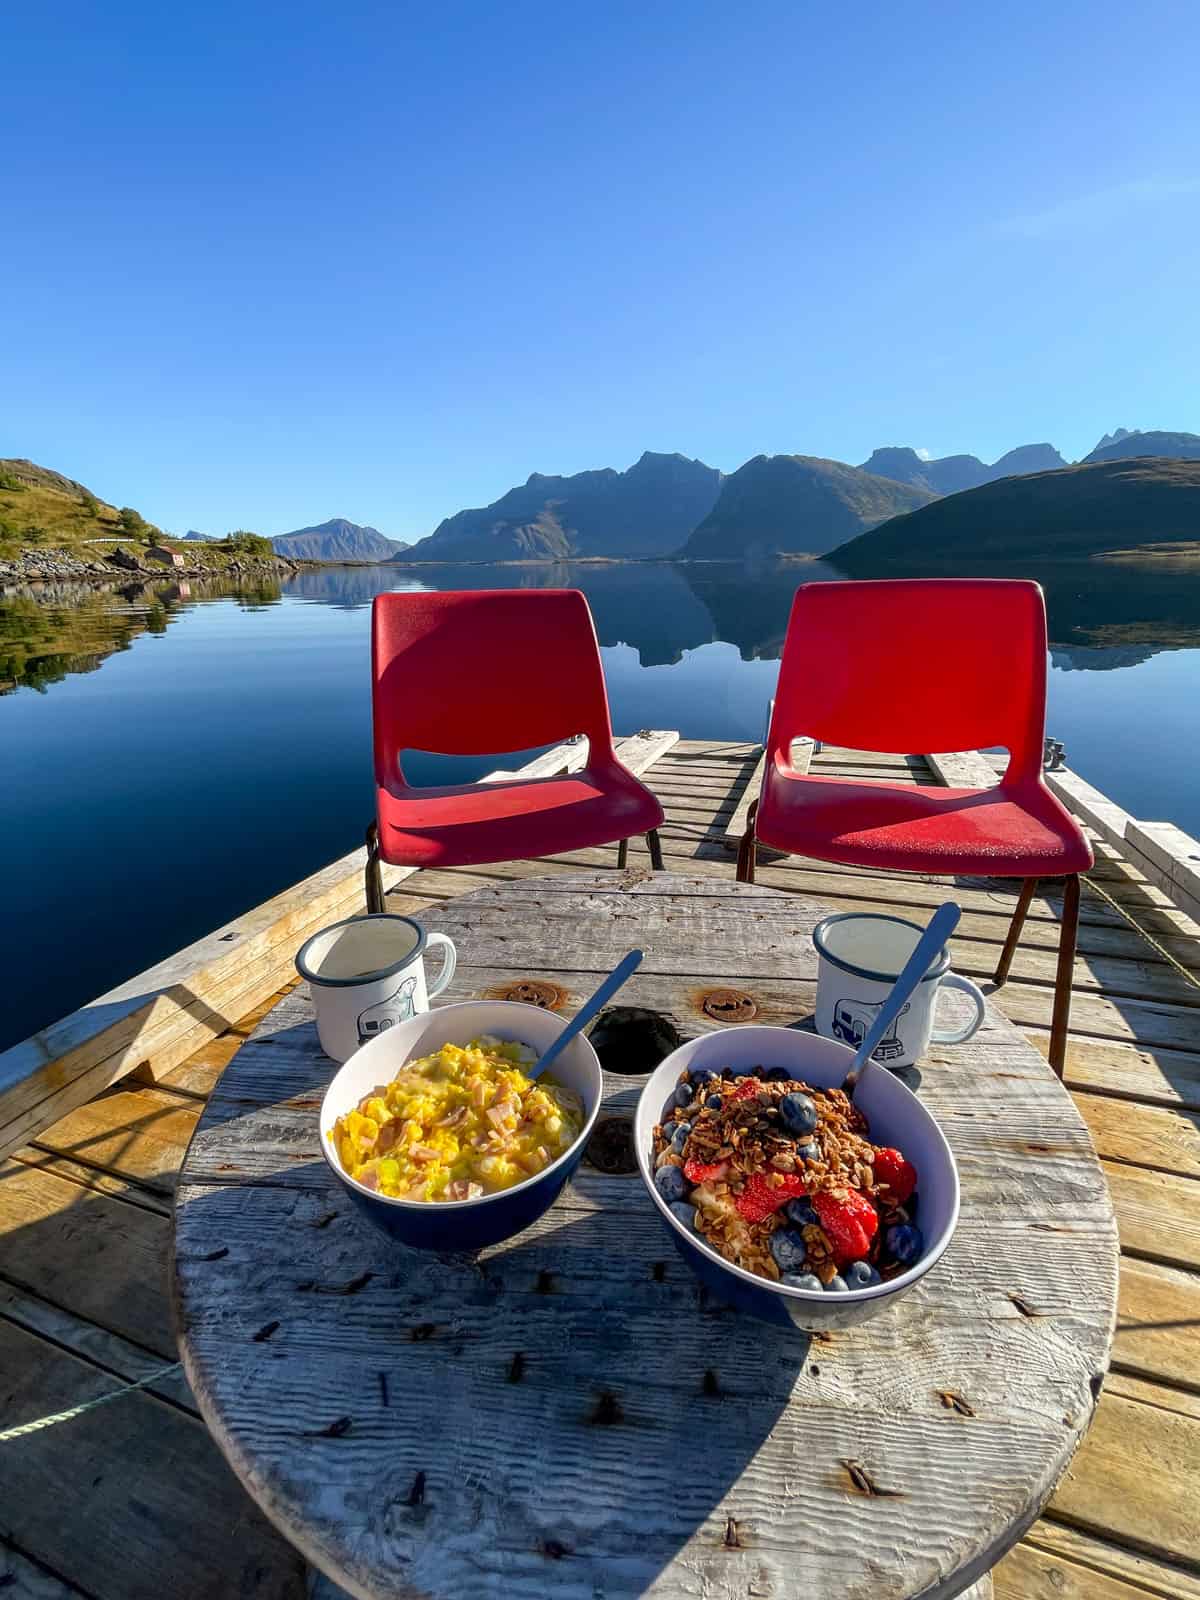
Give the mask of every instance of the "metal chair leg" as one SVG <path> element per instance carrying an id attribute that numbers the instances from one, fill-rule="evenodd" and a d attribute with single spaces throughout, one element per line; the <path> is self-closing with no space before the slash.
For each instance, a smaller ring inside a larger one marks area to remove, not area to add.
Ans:
<path id="1" fill-rule="evenodd" d="M 1056 973 L 1049 1056 L 1050 1065 L 1061 1080 L 1064 1074 L 1066 1049 L 1068 1043 L 1073 968 L 1076 951 L 1080 892 L 1080 880 L 1077 874 L 1064 879 L 1063 911 Z"/>
<path id="2" fill-rule="evenodd" d="M 755 882 L 756 853 L 755 822 L 758 801 L 754 800 L 749 810 L 746 830 L 739 845 L 736 873 L 737 881 L 751 884 Z"/>
<path id="3" fill-rule="evenodd" d="M 364 893 L 367 912 L 372 914 L 383 913 L 386 909 L 382 879 L 377 822 L 373 820 L 366 831 L 367 858 L 364 875 Z"/>
<path id="4" fill-rule="evenodd" d="M 1002 986 L 1007 980 L 1013 958 L 1017 948 L 1029 906 L 1037 887 L 1038 878 L 1027 878 L 1022 885 L 1017 904 L 994 977 L 994 981 L 997 987 Z"/>
<path id="5" fill-rule="evenodd" d="M 619 841 L 617 863 L 618 869 L 623 869 L 627 866 L 628 852 L 628 838 Z"/>
<path id="6" fill-rule="evenodd" d="M 657 871 L 664 871 L 664 865 L 660 838 L 657 828 L 647 831 L 646 839 L 650 854 L 652 870 Z"/>

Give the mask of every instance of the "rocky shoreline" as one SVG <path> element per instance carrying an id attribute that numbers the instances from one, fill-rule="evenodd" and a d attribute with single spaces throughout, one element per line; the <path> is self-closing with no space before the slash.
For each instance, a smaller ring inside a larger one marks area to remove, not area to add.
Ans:
<path id="1" fill-rule="evenodd" d="M 149 579 L 209 579 L 278 577 L 295 573 L 303 565 L 284 557 L 266 558 L 239 556 L 222 565 L 190 564 L 179 569 L 154 560 L 142 561 L 122 550 L 103 557 L 85 559 L 64 550 L 23 550 L 15 557 L 0 560 L 0 586 L 40 582 L 74 582 L 107 583 L 135 577 Z"/>

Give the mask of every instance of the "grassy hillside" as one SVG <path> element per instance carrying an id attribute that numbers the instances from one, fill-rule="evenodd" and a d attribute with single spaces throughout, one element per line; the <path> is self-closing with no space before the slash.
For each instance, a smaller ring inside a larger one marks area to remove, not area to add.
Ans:
<path id="1" fill-rule="evenodd" d="M 896 517 L 832 551 L 830 561 L 858 577 L 886 569 L 916 573 L 951 569 L 962 574 L 994 570 L 997 561 L 1035 568 L 1043 562 L 1086 559 L 1116 551 L 1144 551 L 1151 546 L 1184 546 L 1200 539 L 1200 461 L 1160 458 L 1137 458 L 1077 465 L 1057 471 L 1007 478 L 932 503 L 906 515 Z"/>
<path id="2" fill-rule="evenodd" d="M 151 544 L 159 539 L 182 552 L 189 568 L 217 572 L 239 560 L 274 560 L 275 554 L 269 540 L 241 532 L 213 542 L 164 540 L 156 526 L 146 521 L 134 507 L 113 507 L 76 481 L 24 459 L 0 458 L 0 560 L 13 560 L 24 553 L 63 552 L 82 561 L 99 562 L 120 549 L 141 562 Z"/>
<path id="3" fill-rule="evenodd" d="M 21 549 L 42 546 L 79 551 L 89 540 L 124 536 L 129 531 L 117 507 L 107 504 L 81 484 L 25 460 L 0 458 L 0 555 L 14 555 Z"/>

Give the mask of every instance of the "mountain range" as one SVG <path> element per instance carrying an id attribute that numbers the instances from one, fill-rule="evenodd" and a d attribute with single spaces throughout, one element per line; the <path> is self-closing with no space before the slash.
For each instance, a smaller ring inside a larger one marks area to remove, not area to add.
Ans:
<path id="1" fill-rule="evenodd" d="M 585 471 L 564 477 L 536 473 L 487 507 L 462 511 L 442 521 L 433 533 L 410 548 L 405 559 L 491 561 L 580 557 L 643 557 L 668 555 L 678 550 L 716 502 L 723 476 L 719 470 L 681 455 L 646 452 L 625 472 L 609 468 Z"/>
<path id="2" fill-rule="evenodd" d="M 534 474 L 487 506 L 459 511 L 414 545 L 386 537 L 377 529 L 338 518 L 273 537 L 276 552 L 291 559 L 357 563 L 484 562 L 649 558 L 725 560 L 786 554 L 824 556 L 887 526 L 887 537 L 861 549 L 899 551 L 897 539 L 928 538 L 943 557 L 955 538 L 973 539 L 961 517 L 1017 516 L 1006 536 L 1014 556 L 1025 549 L 1032 528 L 1064 550 L 1089 543 L 1080 523 L 1064 539 L 1040 515 L 1088 517 L 1098 540 L 1120 525 L 1134 545 L 1159 532 L 1158 543 L 1200 542 L 1200 529 L 1152 526 L 1149 515 L 1191 513 L 1190 501 L 1169 492 L 1185 479 L 1156 471 L 1080 480 L 1052 444 L 1021 445 L 989 464 L 970 453 L 931 459 L 909 446 L 881 447 L 859 466 L 808 455 L 757 455 L 730 474 L 679 453 L 646 452 L 626 471 L 605 468 L 566 475 Z M 72 480 L 21 459 L 0 460 L 0 539 L 10 546 L 76 542 L 118 534 L 143 521 L 134 511 L 119 513 Z M 1164 462 L 1200 462 L 1200 434 L 1119 429 L 1103 436 L 1079 467 L 1145 460 Z M 891 524 L 911 518 L 917 531 L 897 534 Z M 201 542 L 209 537 L 191 529 L 182 538 Z"/>
<path id="3" fill-rule="evenodd" d="M 1066 461 L 1051 444 L 1042 443 L 1022 446 L 1010 451 L 989 466 L 970 453 L 929 460 L 909 447 L 889 447 L 875 450 L 861 470 L 928 490 L 937 495 L 945 495 L 976 487 L 1002 477 L 1066 467 Z"/>

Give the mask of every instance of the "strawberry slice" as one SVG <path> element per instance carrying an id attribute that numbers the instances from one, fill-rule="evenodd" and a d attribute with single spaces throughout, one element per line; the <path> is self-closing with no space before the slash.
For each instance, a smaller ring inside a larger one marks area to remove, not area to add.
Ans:
<path id="1" fill-rule="evenodd" d="M 793 1199 L 806 1193 L 803 1178 L 794 1174 L 775 1174 L 780 1182 L 774 1183 L 761 1173 L 755 1173 L 748 1178 L 742 1192 L 735 1197 L 735 1207 L 743 1219 L 752 1224 L 762 1221 Z"/>
<path id="2" fill-rule="evenodd" d="M 685 1161 L 683 1168 L 684 1175 L 691 1183 L 696 1184 L 720 1180 L 725 1174 L 728 1168 L 728 1161 L 705 1163 L 693 1158 Z"/>
<path id="3" fill-rule="evenodd" d="M 878 1215 L 869 1200 L 856 1190 L 844 1190 L 836 1194 L 825 1192 L 815 1195 L 812 1202 L 821 1226 L 830 1241 L 836 1262 L 840 1266 L 865 1257 L 878 1227 Z"/>
<path id="4" fill-rule="evenodd" d="M 744 1078 L 727 1096 L 728 1100 L 733 1103 L 759 1097 L 760 1090 L 759 1085 L 753 1078 Z"/>
<path id="5" fill-rule="evenodd" d="M 876 1184 L 886 1185 L 897 1203 L 904 1204 L 911 1196 L 917 1186 L 917 1173 L 915 1168 L 896 1148 L 884 1148 L 876 1149 L 873 1163 Z"/>

